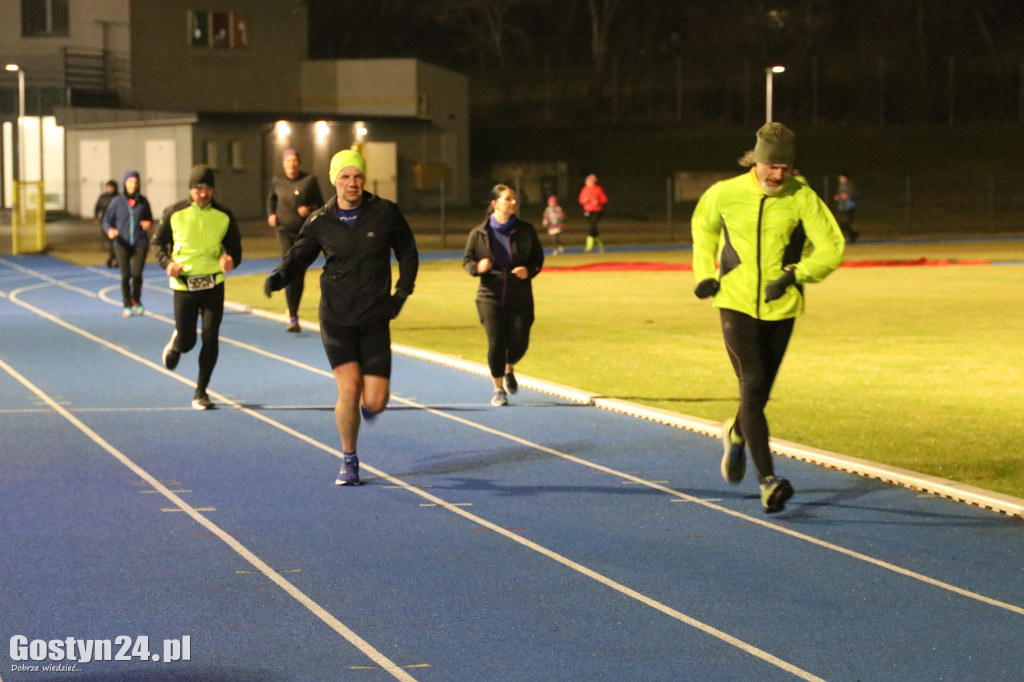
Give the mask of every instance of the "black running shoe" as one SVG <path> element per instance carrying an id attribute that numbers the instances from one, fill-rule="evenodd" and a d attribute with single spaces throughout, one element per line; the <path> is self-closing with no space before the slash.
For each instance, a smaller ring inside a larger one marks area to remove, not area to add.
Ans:
<path id="1" fill-rule="evenodd" d="M 210 399 L 205 391 L 197 391 L 194 396 L 191 404 L 193 409 L 198 410 L 207 410 L 212 409 L 216 406 Z"/>
<path id="2" fill-rule="evenodd" d="M 163 350 L 162 357 L 163 363 L 167 369 L 171 370 L 175 369 L 179 362 L 181 353 L 177 350 L 174 347 L 177 337 L 176 329 L 173 333 L 171 338 L 165 346 Z"/>
<path id="3" fill-rule="evenodd" d="M 518 384 L 513 371 L 507 371 L 504 376 L 504 388 L 508 394 L 515 394 L 518 389 Z"/>
<path id="4" fill-rule="evenodd" d="M 764 482 L 760 484 L 762 502 L 766 513 L 770 514 L 778 512 L 784 509 L 786 501 L 791 498 L 794 493 L 792 486 L 787 479 L 770 476 Z"/>

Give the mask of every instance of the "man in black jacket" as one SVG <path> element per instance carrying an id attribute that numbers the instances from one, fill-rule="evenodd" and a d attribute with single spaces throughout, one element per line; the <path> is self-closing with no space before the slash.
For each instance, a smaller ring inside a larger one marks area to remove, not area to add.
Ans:
<path id="1" fill-rule="evenodd" d="M 418 268 L 418 255 L 413 232 L 395 204 L 365 191 L 365 160 L 358 152 L 344 149 L 331 159 L 330 178 L 338 193 L 307 219 L 292 247 L 264 282 L 267 297 L 304 273 L 322 251 L 327 259 L 321 277 L 321 299 L 319 311 L 322 341 L 337 384 L 338 398 L 334 409 L 343 452 L 343 465 L 335 485 L 359 485 L 359 463 L 356 450 L 361 415 L 367 421 L 383 411 L 388 403 L 391 367 L 390 320 L 396 317 L 413 289 Z M 393 294 L 390 258 L 393 251 L 398 262 L 399 277 Z"/>
<path id="2" fill-rule="evenodd" d="M 283 176 L 276 176 L 273 180 L 267 202 L 268 226 L 275 228 L 281 256 L 284 257 L 295 241 L 299 231 L 310 213 L 323 206 L 324 202 L 316 177 L 309 175 L 301 170 L 301 162 L 298 152 L 292 148 L 283 153 Z M 304 277 L 299 277 L 291 281 L 286 288 L 285 293 L 287 306 L 290 319 L 287 328 L 288 332 L 299 333 L 301 329 L 298 318 L 298 311 L 304 287 Z"/>

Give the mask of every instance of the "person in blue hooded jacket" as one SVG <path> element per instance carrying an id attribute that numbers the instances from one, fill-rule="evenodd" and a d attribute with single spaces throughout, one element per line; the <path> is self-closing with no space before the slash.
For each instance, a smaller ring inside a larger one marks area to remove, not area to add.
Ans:
<path id="1" fill-rule="evenodd" d="M 112 244 L 113 251 L 120 266 L 123 307 L 123 317 L 143 315 L 145 311 L 141 298 L 143 280 L 142 275 L 148 249 L 153 217 L 149 201 L 140 192 L 140 177 L 138 171 L 130 170 L 124 174 L 123 193 L 116 195 L 111 201 L 102 220 L 102 230 Z"/>

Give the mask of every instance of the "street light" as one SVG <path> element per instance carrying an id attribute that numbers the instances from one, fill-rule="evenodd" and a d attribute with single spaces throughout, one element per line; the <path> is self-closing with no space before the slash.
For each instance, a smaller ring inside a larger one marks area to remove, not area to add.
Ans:
<path id="1" fill-rule="evenodd" d="M 786 70 L 784 66 L 778 65 L 769 68 L 765 68 L 766 78 L 766 123 L 771 122 L 773 108 L 772 104 L 773 100 L 773 75 L 777 73 L 782 73 Z"/>
<path id="2" fill-rule="evenodd" d="M 365 121 L 355 121 L 353 124 L 353 143 L 351 148 L 361 153 L 368 131 Z"/>
<path id="3" fill-rule="evenodd" d="M 5 69 L 9 72 L 17 72 L 18 76 L 19 109 L 18 120 L 18 152 L 19 160 L 18 179 L 19 183 L 24 182 L 25 176 L 24 169 L 25 157 L 24 134 L 25 101 L 24 84 L 24 71 L 16 64 L 6 64 Z"/>

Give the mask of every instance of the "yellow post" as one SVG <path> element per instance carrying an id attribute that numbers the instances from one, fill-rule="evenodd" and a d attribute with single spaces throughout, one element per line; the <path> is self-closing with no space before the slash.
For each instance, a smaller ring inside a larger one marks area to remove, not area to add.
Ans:
<path id="1" fill-rule="evenodd" d="M 12 211 L 12 254 L 43 252 L 46 248 L 45 227 L 45 197 L 43 183 L 39 181 L 29 182 L 22 182 L 14 181 L 15 204 Z M 31 226 L 33 229 L 34 247 L 23 251 L 21 247 L 21 231 Z"/>
<path id="2" fill-rule="evenodd" d="M 35 236 L 35 252 L 40 253 L 44 252 L 46 247 L 45 224 L 46 217 L 45 208 L 45 190 L 43 181 L 30 183 L 34 186 L 35 192 L 34 197 L 35 201 L 30 204 L 33 208 L 29 215 L 34 218 Z"/>
<path id="3" fill-rule="evenodd" d="M 14 206 L 11 214 L 12 226 L 12 254 L 17 255 L 20 253 L 18 240 L 22 209 L 22 183 L 16 180 L 13 184 L 14 194 Z"/>

